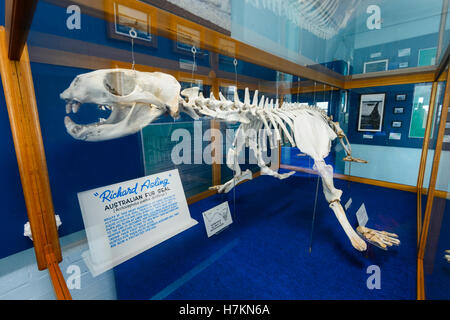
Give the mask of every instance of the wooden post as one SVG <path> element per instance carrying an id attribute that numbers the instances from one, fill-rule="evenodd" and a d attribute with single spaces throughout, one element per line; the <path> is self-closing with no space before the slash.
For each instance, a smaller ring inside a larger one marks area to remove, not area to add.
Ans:
<path id="1" fill-rule="evenodd" d="M 46 254 L 51 252 L 59 263 L 62 259 L 55 219 L 48 174 L 36 102 L 27 47 L 25 46 L 19 61 L 13 61 L 8 58 L 8 44 L 4 27 L 0 27 L 0 68 L 6 103 L 10 120 L 11 128 L 28 216 L 31 228 L 38 269 L 43 271 L 48 265 Z"/>
<path id="2" fill-rule="evenodd" d="M 438 84 L 437 82 L 433 82 L 430 101 L 425 132 L 424 137 L 421 157 L 417 185 L 417 246 L 419 246 L 420 237 L 422 226 L 422 191 L 425 171 L 427 159 L 429 144 L 429 140 L 432 126 L 437 89 Z"/>
<path id="3" fill-rule="evenodd" d="M 218 54 L 211 52 L 210 55 L 210 60 L 211 70 L 208 76 L 212 82 L 211 90 L 217 100 L 219 97 L 219 82 L 217 77 L 218 65 Z M 221 158 L 219 163 L 214 161 L 212 164 L 212 184 L 213 186 L 221 184 L 221 163 L 223 160 L 223 152 L 220 153 Z M 215 137 L 213 137 L 211 142 L 214 146 L 214 153 L 218 150 L 223 150 L 223 145 L 224 141 L 216 141 Z M 216 120 L 212 119 L 210 122 L 210 128 L 213 130 L 220 130 L 220 122 Z M 215 159 L 217 154 L 212 154 L 212 158 Z M 218 144 L 222 142 L 222 145 Z M 226 139 L 226 135 L 224 138 Z"/>
<path id="4" fill-rule="evenodd" d="M 37 4 L 38 0 L 5 0 L 5 21 L 7 34 L 8 52 L 8 56 L 10 60 L 19 60 L 26 42 L 30 26 L 31 26 L 32 20 Z"/>

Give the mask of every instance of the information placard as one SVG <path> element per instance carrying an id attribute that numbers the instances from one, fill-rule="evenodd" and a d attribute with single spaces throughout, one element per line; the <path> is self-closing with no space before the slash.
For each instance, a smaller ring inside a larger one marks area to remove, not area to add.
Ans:
<path id="1" fill-rule="evenodd" d="M 197 224 L 195 220 L 191 218 L 178 171 L 176 169 L 79 193 L 78 198 L 81 209 L 89 246 L 89 250 L 82 254 L 84 260 L 94 277 L 150 248 Z"/>
<path id="2" fill-rule="evenodd" d="M 368 216 L 364 203 L 363 203 L 356 213 L 357 218 L 359 226 L 365 227 L 365 226 L 367 223 L 369 218 L 368 217 Z"/>
<path id="3" fill-rule="evenodd" d="M 208 210 L 203 213 L 204 222 L 208 237 L 210 237 L 215 234 L 221 231 L 232 223 L 232 219 L 228 203 L 227 201 L 219 205 Z"/>

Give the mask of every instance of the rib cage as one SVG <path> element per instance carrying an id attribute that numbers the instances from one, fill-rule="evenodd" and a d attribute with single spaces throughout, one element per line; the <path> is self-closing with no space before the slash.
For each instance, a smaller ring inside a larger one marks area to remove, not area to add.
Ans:
<path id="1" fill-rule="evenodd" d="M 182 91 L 181 95 L 187 98 L 181 101 L 182 110 L 195 119 L 197 119 L 202 116 L 209 116 L 216 119 L 241 122 L 242 128 L 255 128 L 259 126 L 266 131 L 268 136 L 271 137 L 273 131 L 279 142 L 285 141 L 289 141 L 294 148 L 296 144 L 291 136 L 294 131 L 293 122 L 297 114 L 301 112 L 307 112 L 316 117 L 320 118 L 339 136 L 344 133 L 342 131 L 323 110 L 313 105 L 308 105 L 297 103 L 283 103 L 280 107 L 278 99 L 274 102 L 273 99 L 265 98 L 264 95 L 260 98 L 258 96 L 258 90 L 256 90 L 251 103 L 249 89 L 245 88 L 245 95 L 244 102 L 240 101 L 236 91 L 233 101 L 228 101 L 219 91 L 220 100 L 217 100 L 211 92 L 210 98 L 205 98 L 198 88 L 190 88 Z"/>

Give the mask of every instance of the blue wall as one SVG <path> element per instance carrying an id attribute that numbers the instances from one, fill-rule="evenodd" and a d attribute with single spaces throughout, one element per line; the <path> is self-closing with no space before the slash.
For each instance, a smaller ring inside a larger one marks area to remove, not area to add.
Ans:
<path id="1" fill-rule="evenodd" d="M 18 167 L 15 152 L 4 95 L 3 87 L 0 83 L 0 137 L 1 135 L 0 144 L 1 151 L 0 166 L 1 177 L 0 188 L 0 202 L 2 205 L 2 222 L 0 225 L 0 242 L 7 245 L 0 246 L 0 258 L 31 247 L 32 243 L 31 240 L 23 236 L 23 232 L 24 224 L 28 221 L 26 210 Z"/>
<path id="2" fill-rule="evenodd" d="M 438 37 L 438 33 L 434 33 L 418 37 L 386 43 L 375 45 L 354 50 L 354 57 L 352 65 L 352 74 L 359 74 L 364 72 L 364 63 L 367 62 L 388 59 L 388 66 L 387 70 L 392 70 L 399 69 L 401 63 L 408 63 L 408 67 L 418 67 L 419 51 L 421 49 L 431 48 L 437 46 Z M 398 50 L 410 48 L 410 55 L 401 57 L 398 56 Z M 371 58 L 370 54 L 378 53 L 382 54 L 378 57 Z"/>
<path id="3" fill-rule="evenodd" d="M 352 144 L 362 144 L 401 147 L 420 148 L 422 147 L 423 138 L 408 138 L 412 110 L 414 89 L 414 84 L 409 84 L 405 85 L 386 86 L 355 89 L 350 90 L 349 97 L 349 123 L 347 136 Z M 374 93 L 386 93 L 382 128 L 381 132 L 357 132 L 360 99 L 362 94 L 371 94 Z M 401 140 L 389 140 L 389 132 L 396 132 L 401 133 Z M 398 94 L 406 94 L 406 101 L 396 101 L 394 97 Z M 392 128 L 390 124 L 394 121 L 402 121 L 402 128 Z M 394 107 L 404 107 L 404 114 L 393 114 Z M 363 139 L 363 134 L 369 134 L 373 135 L 373 139 Z"/>

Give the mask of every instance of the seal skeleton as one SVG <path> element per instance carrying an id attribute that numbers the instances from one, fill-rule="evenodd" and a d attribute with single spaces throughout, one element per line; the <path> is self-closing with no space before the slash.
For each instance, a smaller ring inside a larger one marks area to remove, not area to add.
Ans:
<path id="1" fill-rule="evenodd" d="M 102 69 L 77 76 L 60 97 L 66 101 L 66 113 L 77 112 L 83 103 L 97 104 L 99 108 L 112 110 L 108 119 L 101 119 L 96 123 L 85 125 L 76 124 L 67 115 L 64 121 L 68 133 L 76 139 L 91 141 L 102 141 L 121 137 L 135 133 L 159 117 L 167 112 L 174 118 L 178 117 L 180 112 L 186 113 L 195 120 L 205 116 L 227 121 L 240 123 L 232 146 L 227 153 L 227 166 L 235 172 L 234 178 L 224 184 L 212 187 L 219 192 L 229 192 L 238 182 L 253 178 L 250 169 L 242 172 L 235 158 L 248 145 L 255 153 L 258 165 L 261 169 L 261 174 L 283 179 L 290 177 L 295 172 L 279 173 L 269 168 L 265 162 L 262 155 L 267 148 L 274 149 L 284 140 L 288 141 L 313 159 L 314 166 L 321 178 L 325 197 L 354 248 L 360 251 L 366 250 L 366 243 L 355 231 L 350 224 L 340 201 L 342 191 L 333 186 L 333 167 L 325 163 L 324 158 L 329 154 L 332 140 L 338 138 L 346 153 L 345 161 L 366 162 L 352 157 L 351 147 L 345 134 L 337 122 L 316 106 L 307 106 L 296 103 L 284 103 L 280 106 L 278 102 L 259 96 L 256 90 L 252 101 L 246 87 L 244 102 L 240 101 L 236 91 L 233 101 L 227 100 L 220 92 L 217 100 L 212 93 L 209 98 L 205 98 L 198 87 L 184 89 L 180 94 L 181 86 L 173 76 L 158 72 L 149 73 L 126 69 Z M 383 248 L 400 244 L 395 234 L 361 227 L 358 232 L 365 240 Z"/>

